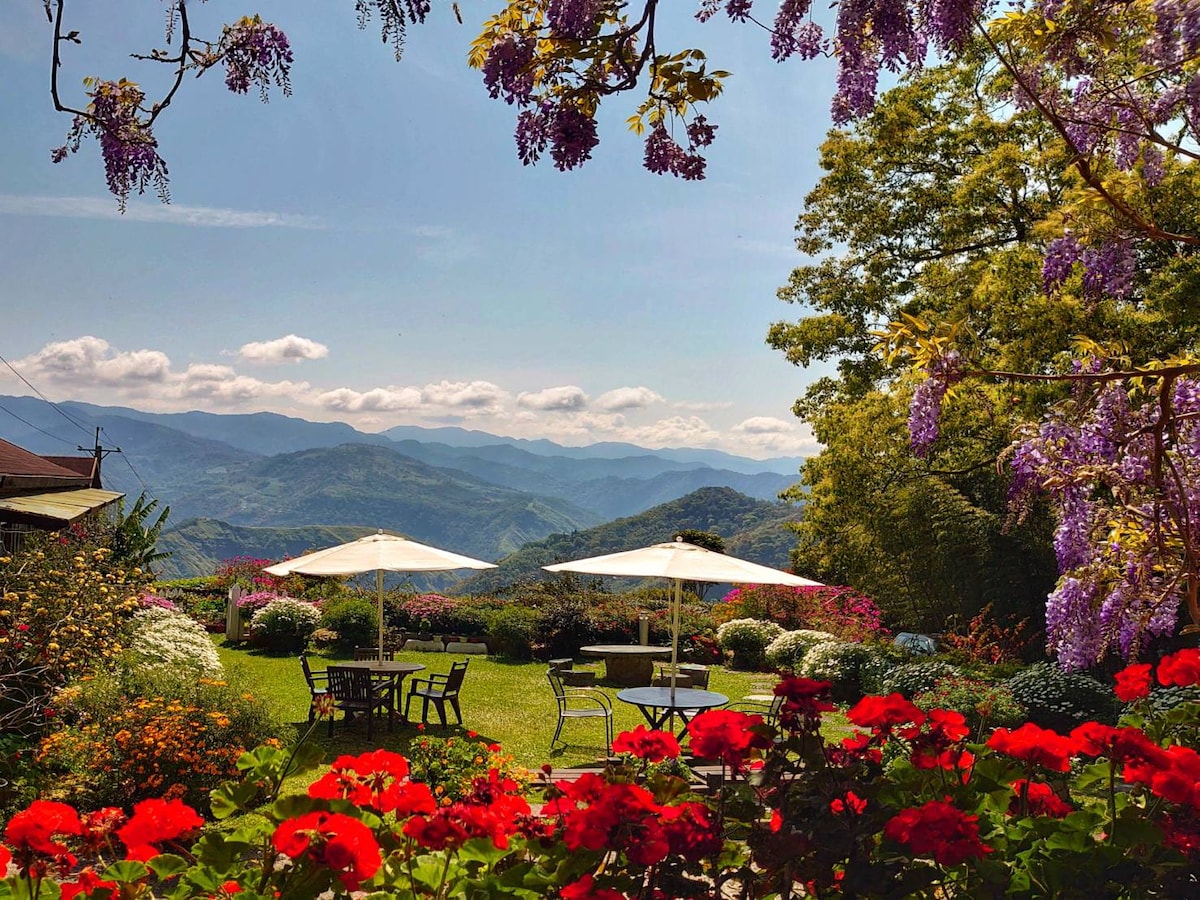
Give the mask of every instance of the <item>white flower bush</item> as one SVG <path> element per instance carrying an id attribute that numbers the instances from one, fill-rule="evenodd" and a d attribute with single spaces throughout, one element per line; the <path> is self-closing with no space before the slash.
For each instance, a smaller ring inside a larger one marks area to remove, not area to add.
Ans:
<path id="1" fill-rule="evenodd" d="M 773 622 L 746 618 L 732 620 L 720 626 L 717 631 L 717 641 L 726 649 L 736 652 L 761 652 L 775 639 L 784 633 L 784 628 Z"/>
<path id="2" fill-rule="evenodd" d="M 194 669 L 200 676 L 214 678 L 222 675 L 223 667 L 212 641 L 202 626 L 184 613 L 152 605 L 135 612 L 133 616 L 133 632 L 129 652 L 138 664 L 144 666 L 164 666 L 176 670 L 186 667 Z"/>
<path id="3" fill-rule="evenodd" d="M 836 640 L 835 636 L 828 632 L 810 629 L 800 629 L 785 632 L 777 637 L 766 647 L 765 656 L 768 663 L 775 669 L 794 670 L 809 650 L 819 644 Z"/>
<path id="4" fill-rule="evenodd" d="M 275 649 L 303 649 L 320 622 L 322 611 L 316 604 L 285 597 L 280 597 L 271 601 L 255 612 L 251 620 L 251 636 L 254 641 Z"/>

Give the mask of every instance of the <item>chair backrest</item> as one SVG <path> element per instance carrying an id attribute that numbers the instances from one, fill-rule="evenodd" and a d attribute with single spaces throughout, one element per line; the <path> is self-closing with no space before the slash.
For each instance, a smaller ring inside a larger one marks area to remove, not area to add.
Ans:
<path id="1" fill-rule="evenodd" d="M 679 673 L 690 677 L 692 686 L 696 688 L 704 689 L 708 688 L 710 670 L 709 667 L 696 664 L 679 664 L 678 669 Z"/>
<path id="2" fill-rule="evenodd" d="M 553 667 L 551 667 L 546 674 L 555 695 L 561 704 L 566 698 L 566 694 L 562 675 L 560 670 Z"/>
<path id="3" fill-rule="evenodd" d="M 365 668 L 330 666 L 326 670 L 329 676 L 329 691 L 337 702 L 370 702 L 374 696 L 371 672 Z"/>
<path id="4" fill-rule="evenodd" d="M 444 693 L 447 694 L 457 693 L 461 687 L 468 666 L 469 660 L 452 663 L 444 688 Z"/>
<path id="5" fill-rule="evenodd" d="M 305 653 L 300 653 L 299 659 L 306 682 L 311 691 L 316 687 L 314 680 L 312 671 Z"/>
<path id="6" fill-rule="evenodd" d="M 353 652 L 355 661 L 368 661 L 380 659 L 380 652 L 378 647 L 356 647 Z M 395 650 L 385 648 L 383 654 L 383 660 L 390 661 L 394 661 Z"/>

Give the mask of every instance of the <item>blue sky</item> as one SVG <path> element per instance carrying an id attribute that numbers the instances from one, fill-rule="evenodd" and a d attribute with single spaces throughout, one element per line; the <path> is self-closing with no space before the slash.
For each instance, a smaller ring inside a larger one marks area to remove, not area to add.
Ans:
<path id="1" fill-rule="evenodd" d="M 100 155 L 92 144 L 57 166 L 48 158 L 70 123 L 51 107 L 48 88 L 50 34 L 40 0 L 0 4 L 0 102 L 7 127 L 0 148 L 0 236 L 5 274 L 0 353 L 47 396 L 155 410 L 274 411 L 376 431 L 398 424 L 451 425 L 575 445 L 618 439 L 649 447 L 714 447 L 754 458 L 812 452 L 812 436 L 789 412 L 794 400 L 820 371 L 796 369 L 763 342 L 769 323 L 797 314 L 774 296 L 800 258 L 792 243 L 793 224 L 818 176 L 817 149 L 828 127 L 834 68 L 828 61 L 773 63 L 766 31 L 722 19 L 694 23 L 695 0 L 669 0 L 658 49 L 704 48 L 712 66 L 732 71 L 725 93 L 705 114 L 720 126 L 704 182 L 684 182 L 643 171 L 641 142 L 622 126 L 638 98 L 611 100 L 592 161 L 574 173 L 521 165 L 512 146 L 513 109 L 487 97 L 479 75 L 464 64 L 468 44 L 502 0 L 464 0 L 462 27 L 439 1 L 428 24 L 411 28 L 403 61 L 396 64 L 373 23 L 359 32 L 350 0 L 216 0 L 191 6 L 194 32 L 216 38 L 222 22 L 256 11 L 288 33 L 295 51 L 292 98 L 273 92 L 270 104 L 226 92 L 221 71 L 187 82 L 155 131 L 171 172 L 172 204 L 135 197 L 123 218 L 105 189 Z M 83 76 L 130 77 L 152 90 L 159 72 L 124 55 L 162 45 L 161 4 L 139 0 L 75 0 L 67 15 L 85 43 L 67 48 L 60 84 L 77 101 Z M 11 373 L 0 367 L 0 393 L 29 393 Z"/>

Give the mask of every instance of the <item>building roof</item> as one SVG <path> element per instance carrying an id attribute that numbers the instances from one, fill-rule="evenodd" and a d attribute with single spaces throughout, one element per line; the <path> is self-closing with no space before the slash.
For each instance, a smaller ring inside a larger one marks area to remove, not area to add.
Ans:
<path id="1" fill-rule="evenodd" d="M 7 476 L 45 478 L 59 478 L 77 481 L 82 478 L 92 478 L 91 459 L 87 459 L 88 467 L 86 473 L 78 471 L 32 453 L 0 438 L 0 482 Z"/>
<path id="2" fill-rule="evenodd" d="M 43 459 L 67 469 L 92 480 L 91 486 L 95 488 L 102 487 L 99 480 L 98 461 L 95 456 L 70 456 L 42 455 Z"/>
<path id="3" fill-rule="evenodd" d="M 84 488 L 73 490 L 61 490 L 0 499 L 0 520 L 11 522 L 21 522 L 42 527 L 56 527 L 75 521 L 96 510 L 115 502 L 123 497 L 122 493 L 97 489 Z"/>

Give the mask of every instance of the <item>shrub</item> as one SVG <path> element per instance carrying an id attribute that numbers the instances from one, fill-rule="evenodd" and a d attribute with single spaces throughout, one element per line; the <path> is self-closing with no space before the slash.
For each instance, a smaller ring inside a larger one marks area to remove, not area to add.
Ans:
<path id="1" fill-rule="evenodd" d="M 125 647 L 130 616 L 139 606 L 136 597 L 144 591 L 149 576 L 137 569 L 127 570 L 111 563 L 111 552 L 86 531 L 73 528 L 61 534 L 31 533 L 20 552 L 0 556 L 0 697 L 0 732 L 18 732 L 34 738 L 44 725 L 43 710 L 55 688 L 110 663 Z"/>
<path id="2" fill-rule="evenodd" d="M 286 595 L 267 590 L 261 590 L 244 594 L 238 599 L 237 605 L 243 617 L 252 615 L 272 601 L 279 599 L 284 599 Z"/>
<path id="3" fill-rule="evenodd" d="M 766 662 L 775 669 L 793 671 L 809 649 L 823 642 L 837 640 L 831 633 L 807 629 L 801 629 L 785 632 L 773 640 L 765 649 Z"/>
<path id="4" fill-rule="evenodd" d="M 988 604 L 962 627 L 952 624 L 940 638 L 946 650 L 967 662 L 993 664 L 1019 662 L 1028 652 L 1035 636 L 1028 618 L 1017 621 L 1010 619 L 1003 621 L 995 619 L 992 614 L 992 604 Z"/>
<path id="5" fill-rule="evenodd" d="M 493 639 L 489 644 L 489 651 L 516 659 L 531 659 L 534 645 L 538 643 L 541 630 L 541 613 L 537 610 L 513 604 L 492 610 L 487 618 L 488 623 L 487 628 L 489 636 Z"/>
<path id="6" fill-rule="evenodd" d="M 834 699 L 844 702 L 857 700 L 862 694 L 862 671 L 874 654 L 872 647 L 863 643 L 838 641 L 822 641 L 812 646 L 803 656 L 796 673 L 802 677 L 831 683 Z"/>
<path id="7" fill-rule="evenodd" d="M 397 608 L 398 616 L 398 627 L 405 630 L 416 631 L 431 631 L 438 634 L 444 634 L 452 631 L 455 620 L 454 610 L 457 604 L 455 599 L 432 593 L 427 593 L 410 597 L 400 602 Z"/>
<path id="8" fill-rule="evenodd" d="M 913 698 L 914 704 L 926 711 L 937 708 L 953 710 L 962 713 L 976 740 L 982 741 L 985 737 L 984 730 L 996 727 L 1015 728 L 1026 720 L 1026 711 L 1014 698 L 1011 690 L 1005 685 L 997 685 L 969 678 L 947 677 L 939 680 L 933 690 L 921 692 Z"/>
<path id="9" fill-rule="evenodd" d="M 1116 719 L 1118 706 L 1110 689 L 1085 673 L 1066 673 L 1052 663 L 1042 662 L 1030 666 L 1007 681 L 1015 700 L 1027 709 L 1029 720 L 1043 727 L 1068 730 L 1089 719 L 1110 723 Z"/>
<path id="10" fill-rule="evenodd" d="M 762 665 L 765 648 L 776 638 L 783 633 L 783 629 L 775 623 L 753 619 L 735 619 L 720 626 L 717 631 L 717 639 L 721 646 L 733 653 L 732 665 L 737 668 L 752 669 Z"/>
<path id="11" fill-rule="evenodd" d="M 320 619 L 320 628 L 330 630 L 337 635 L 330 643 L 347 650 L 360 646 L 369 646 L 377 644 L 379 623 L 377 606 L 364 599 L 354 598 L 346 598 L 331 601 L 324 606 Z"/>
<path id="12" fill-rule="evenodd" d="M 147 667 L 161 666 L 190 670 L 193 674 L 213 678 L 219 677 L 223 671 L 223 666 L 208 634 L 203 627 L 183 613 L 158 607 L 146 607 L 133 615 L 133 632 L 128 653 L 131 665 Z"/>
<path id="13" fill-rule="evenodd" d="M 255 613 L 251 620 L 251 638 L 260 645 L 275 650 L 299 650 L 305 647 L 312 633 L 320 625 L 321 611 L 315 604 L 289 598 L 280 598 L 270 602 Z"/>
<path id="14" fill-rule="evenodd" d="M 773 621 L 788 630 L 809 629 L 828 631 L 841 640 L 860 641 L 889 634 L 882 624 L 880 610 L 873 600 L 847 587 L 827 586 L 790 587 L 771 585 L 761 585 L 733 589 L 714 609 L 714 615 L 718 622 L 747 617 Z"/>
<path id="15" fill-rule="evenodd" d="M 462 799 L 470 790 L 473 781 L 478 778 L 487 778 L 494 768 L 502 778 L 515 778 L 527 782 L 528 775 L 514 766 L 511 756 L 503 753 L 499 745 L 480 738 L 475 732 L 467 732 L 465 736 L 442 738 L 419 735 L 411 740 L 407 751 L 411 780 L 426 783 L 442 806 Z"/>
<path id="16" fill-rule="evenodd" d="M 961 671 L 956 667 L 942 660 L 928 660 L 917 662 L 913 662 L 898 666 L 882 679 L 882 693 L 898 692 L 910 700 L 915 696 L 934 689 L 940 679 L 961 676 Z"/>
<path id="17" fill-rule="evenodd" d="M 237 775 L 236 761 L 245 750 L 267 740 L 277 740 L 284 732 L 265 705 L 241 687 L 222 680 L 206 679 L 161 668 L 88 678 L 58 692 L 56 712 L 66 727 L 43 739 L 37 756 L 51 777 L 44 795 L 93 808 L 111 805 L 124 807 L 146 797 L 163 796 L 200 804 L 220 781 Z"/>

